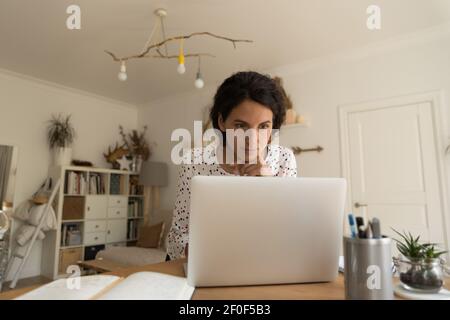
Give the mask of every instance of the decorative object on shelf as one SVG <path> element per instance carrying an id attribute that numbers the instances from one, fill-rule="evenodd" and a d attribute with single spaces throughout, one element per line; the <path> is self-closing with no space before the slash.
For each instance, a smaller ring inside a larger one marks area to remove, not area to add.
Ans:
<path id="1" fill-rule="evenodd" d="M 135 175 L 131 175 L 129 179 L 129 195 L 143 195 L 144 193 L 144 187 L 143 185 L 139 183 L 139 176 Z"/>
<path id="2" fill-rule="evenodd" d="M 393 259 L 400 275 L 400 280 L 404 289 L 421 293 L 438 293 L 442 289 L 444 282 L 444 274 L 450 275 L 450 268 L 445 265 L 445 261 L 439 257 L 448 251 L 438 251 L 436 243 L 420 243 L 420 236 L 415 237 L 410 233 L 400 233 L 393 229 L 401 238 L 402 240 L 394 239 L 397 243 L 397 248 L 402 256 Z"/>
<path id="3" fill-rule="evenodd" d="M 318 146 L 314 148 L 303 148 L 296 146 L 291 147 L 291 148 L 293 151 L 294 155 L 300 154 L 306 152 L 317 152 L 319 153 L 323 151 L 324 149 L 323 147 L 319 146 Z"/>
<path id="4" fill-rule="evenodd" d="M 111 147 L 108 147 L 108 152 L 103 154 L 107 162 L 111 164 L 113 169 L 118 169 L 120 166 L 117 161 L 125 156 L 129 155 L 130 151 L 127 148 L 125 144 L 119 146 L 117 142 L 113 150 L 111 150 Z"/>
<path id="5" fill-rule="evenodd" d="M 291 98 L 284 89 L 283 82 L 282 78 L 275 76 L 273 79 L 277 85 L 282 94 L 286 110 L 285 123 L 284 121 L 283 125 L 302 124 L 306 124 L 306 121 L 304 116 L 299 114 L 294 110 L 293 103 Z"/>
<path id="6" fill-rule="evenodd" d="M 93 166 L 92 162 L 87 161 L 83 160 L 79 160 L 73 159 L 71 163 L 72 165 L 77 166 L 89 167 L 93 167 Z"/>
<path id="7" fill-rule="evenodd" d="M 56 115 L 52 115 L 52 117 L 49 121 L 49 124 L 47 130 L 47 135 L 48 141 L 50 148 L 53 152 L 54 160 L 54 165 L 69 165 L 71 161 L 72 151 L 71 146 L 73 143 L 76 136 L 75 130 L 70 121 L 71 115 L 64 116 L 60 114 Z"/>
<path id="8" fill-rule="evenodd" d="M 132 162 L 131 160 L 127 159 L 125 155 L 123 157 L 115 161 L 120 165 L 119 170 L 130 170 L 130 166 Z"/>
<path id="9" fill-rule="evenodd" d="M 31 200 L 35 205 L 39 205 L 47 203 L 51 193 L 52 189 L 52 179 L 50 178 L 46 178 L 45 180 L 36 192 L 32 195 Z"/>
<path id="10" fill-rule="evenodd" d="M 119 126 L 119 132 L 122 137 L 123 142 L 129 152 L 129 156 L 131 156 L 131 164 L 132 166 L 131 171 L 140 172 L 141 168 L 143 162 L 148 160 L 151 155 L 151 149 L 147 141 L 146 142 L 145 134 L 147 130 L 147 126 L 144 126 L 142 133 L 136 130 L 132 130 L 128 135 L 124 132 L 123 126 Z"/>
<path id="11" fill-rule="evenodd" d="M 184 74 L 186 70 L 185 63 L 185 58 L 198 58 L 198 71 L 196 75 L 196 79 L 194 83 L 196 88 L 201 89 L 204 85 L 200 70 L 200 57 L 214 57 L 214 55 L 207 53 L 192 53 L 186 54 L 184 51 L 184 41 L 194 37 L 203 36 L 207 36 L 222 40 L 231 42 L 236 50 L 236 43 L 244 42 L 245 43 L 252 43 L 252 40 L 246 40 L 234 39 L 214 34 L 210 32 L 196 32 L 186 35 L 182 35 L 166 38 L 165 31 L 164 20 L 167 16 L 167 10 L 163 8 L 160 8 L 154 11 L 155 16 L 159 19 L 159 23 L 155 23 L 145 44 L 143 50 L 139 53 L 128 56 L 119 57 L 115 54 L 107 50 L 104 51 L 112 57 L 113 61 L 120 63 L 120 67 L 118 75 L 118 79 L 121 81 L 126 81 L 128 77 L 126 71 L 126 63 L 132 59 L 149 58 L 172 59 L 178 59 L 177 73 Z M 169 55 L 167 47 L 167 43 L 174 41 L 179 41 L 179 52 L 175 55 Z M 161 28 L 161 33 L 162 41 L 152 44 L 151 43 L 158 28 Z M 152 55 L 149 53 L 153 50 L 156 54 Z M 164 47 L 164 53 L 160 50 Z"/>

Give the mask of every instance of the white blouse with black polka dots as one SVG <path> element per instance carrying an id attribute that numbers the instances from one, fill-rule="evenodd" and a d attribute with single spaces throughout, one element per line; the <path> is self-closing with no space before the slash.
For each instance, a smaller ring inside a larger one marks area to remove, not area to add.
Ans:
<path id="1" fill-rule="evenodd" d="M 217 176 L 221 175 L 225 176 L 235 175 L 226 171 L 218 164 L 208 164 L 203 161 L 202 152 L 201 148 L 194 148 L 191 154 L 192 163 L 200 163 L 198 164 L 182 164 L 179 171 L 179 177 L 177 186 L 176 199 L 171 228 L 168 234 L 166 246 L 168 254 L 171 260 L 178 259 L 184 257 L 184 251 L 188 241 L 188 236 L 190 197 L 190 186 L 191 178 L 196 175 Z M 285 177 L 293 177 L 297 176 L 297 169 L 295 157 L 292 150 L 278 145 L 270 145 L 268 147 L 265 163 L 271 168 L 274 176 Z M 215 152 L 210 149 L 209 152 Z M 208 149 L 206 147 L 203 152 Z"/>

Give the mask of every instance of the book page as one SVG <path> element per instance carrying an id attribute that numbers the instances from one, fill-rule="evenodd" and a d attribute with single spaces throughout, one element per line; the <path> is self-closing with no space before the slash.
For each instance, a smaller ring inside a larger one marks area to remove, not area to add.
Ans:
<path id="1" fill-rule="evenodd" d="M 88 300 L 100 294 L 121 281 L 121 277 L 109 275 L 94 275 L 90 276 L 86 276 L 74 278 L 60 279 L 47 284 L 16 298 L 15 300 Z M 78 287 L 76 281 L 80 282 Z"/>
<path id="2" fill-rule="evenodd" d="M 194 292 L 194 287 L 187 285 L 187 278 L 152 272 L 139 272 L 131 275 L 119 283 L 104 294 L 99 297 L 100 300 L 189 300 Z"/>

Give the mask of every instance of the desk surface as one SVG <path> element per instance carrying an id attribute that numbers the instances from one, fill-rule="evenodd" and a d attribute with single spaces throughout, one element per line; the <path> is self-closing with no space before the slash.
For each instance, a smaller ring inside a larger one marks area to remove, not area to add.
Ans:
<path id="1" fill-rule="evenodd" d="M 97 259 L 93 260 L 89 260 L 80 262 L 77 264 L 81 267 L 97 271 L 98 272 L 111 272 L 111 271 L 123 268 L 127 268 L 128 266 L 123 265 L 106 259 Z"/>
<path id="2" fill-rule="evenodd" d="M 345 298 L 343 275 L 339 274 L 338 278 L 334 282 L 306 284 L 272 285 L 232 287 L 198 288 L 194 291 L 193 300 L 206 299 L 204 300 L 235 299 L 310 299 L 319 299 L 323 300 L 330 299 L 340 300 Z M 134 273 L 144 271 L 150 271 L 164 273 L 179 276 L 184 276 L 183 264 L 186 260 L 182 259 L 180 260 L 172 261 L 149 265 L 145 266 L 125 268 L 104 274 L 117 275 L 117 276 L 126 277 Z M 8 291 L 0 294 L 0 300 L 8 299 L 12 299 L 33 289 L 39 286 L 31 287 Z M 449 288 L 448 281 L 446 287 Z"/>
<path id="3" fill-rule="evenodd" d="M 307 284 L 276 285 L 264 286 L 227 287 L 205 288 L 197 288 L 194 293 L 192 298 L 193 300 L 206 299 L 204 300 L 213 299 L 283 299 L 344 299 L 344 289 L 343 276 L 341 274 L 336 281 L 329 283 Z M 144 266 L 125 268 L 102 274 L 115 275 L 125 277 L 137 272 L 146 271 L 160 272 L 177 276 L 185 276 L 184 271 L 183 264 L 186 260 L 182 259 L 180 260 L 172 261 Z M 39 285 L 13 290 L 0 293 L 0 300 L 12 299 L 38 287 Z"/>
<path id="4" fill-rule="evenodd" d="M 206 299 L 204 300 L 235 299 L 345 299 L 343 276 L 340 274 L 336 281 L 328 283 L 302 284 L 253 286 L 229 287 L 197 288 L 194 293 L 192 299 L 197 300 Z M 133 273 L 143 271 L 153 271 L 170 274 L 178 276 L 185 276 L 183 267 L 184 259 L 180 260 L 172 261 L 140 267 L 133 267 L 114 271 L 106 274 L 116 275 L 126 277 Z"/>

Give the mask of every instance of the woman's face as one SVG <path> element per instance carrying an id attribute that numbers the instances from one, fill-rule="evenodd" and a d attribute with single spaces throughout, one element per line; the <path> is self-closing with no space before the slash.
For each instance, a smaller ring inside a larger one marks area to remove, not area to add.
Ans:
<path id="1" fill-rule="evenodd" d="M 228 147 L 232 147 L 238 159 L 242 159 L 247 163 L 250 161 L 256 161 L 255 157 L 263 151 L 269 142 L 272 130 L 273 113 L 271 109 L 254 101 L 247 99 L 233 109 L 225 120 L 219 115 L 219 126 L 220 130 L 226 132 L 227 128 L 234 130 L 234 145 L 230 145 L 231 141 L 227 140 Z M 245 138 L 241 138 L 245 135 Z"/>

